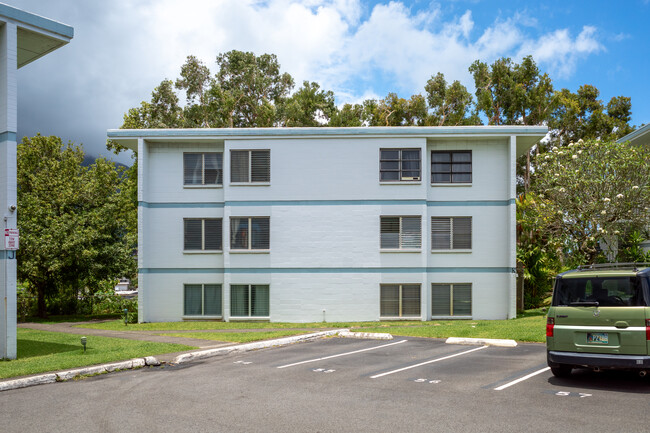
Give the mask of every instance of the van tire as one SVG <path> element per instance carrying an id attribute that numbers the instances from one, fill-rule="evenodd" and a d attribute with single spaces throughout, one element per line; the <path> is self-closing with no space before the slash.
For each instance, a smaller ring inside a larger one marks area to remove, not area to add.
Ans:
<path id="1" fill-rule="evenodd" d="M 556 377 L 561 378 L 567 377 L 571 375 L 572 367 L 567 365 L 560 365 L 556 366 L 552 366 L 551 369 L 552 374 Z"/>

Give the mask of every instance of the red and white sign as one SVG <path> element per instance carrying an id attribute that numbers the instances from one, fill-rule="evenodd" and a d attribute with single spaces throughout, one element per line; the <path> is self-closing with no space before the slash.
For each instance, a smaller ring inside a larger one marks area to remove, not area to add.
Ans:
<path id="1" fill-rule="evenodd" d="M 4 242 L 5 250 L 19 250 L 19 229 L 10 229 L 5 229 Z"/>

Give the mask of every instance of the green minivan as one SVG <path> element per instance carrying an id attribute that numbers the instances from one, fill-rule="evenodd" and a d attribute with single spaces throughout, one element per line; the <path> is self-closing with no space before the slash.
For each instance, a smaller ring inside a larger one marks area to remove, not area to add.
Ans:
<path id="1" fill-rule="evenodd" d="M 650 264 L 624 264 L 602 264 L 586 266 L 556 276 L 551 306 L 548 313 L 546 330 L 547 360 L 553 374 L 558 377 L 568 376 L 574 368 L 590 368 L 598 371 L 602 369 L 625 369 L 638 371 L 643 377 L 650 368 Z"/>

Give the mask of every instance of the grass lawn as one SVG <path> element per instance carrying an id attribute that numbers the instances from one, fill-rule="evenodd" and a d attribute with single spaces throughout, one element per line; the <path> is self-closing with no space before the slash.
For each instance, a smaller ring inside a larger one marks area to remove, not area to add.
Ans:
<path id="1" fill-rule="evenodd" d="M 93 336 L 88 338 L 87 349 L 84 355 L 80 341 L 80 337 L 77 335 L 18 328 L 17 343 L 17 359 L 9 361 L 0 361 L 0 379 L 92 365 L 125 360 L 152 355 L 189 350 L 196 347 L 174 344 L 167 344 Z"/>
<path id="2" fill-rule="evenodd" d="M 225 332 L 198 332 L 194 333 L 190 332 L 176 333 L 162 333 L 158 335 L 177 337 L 194 338 L 199 339 L 220 341 L 225 342 L 246 343 L 270 339 L 273 339 L 297 335 L 305 334 L 305 331 L 297 330 L 285 330 L 281 331 L 269 331 L 247 332 L 235 332 L 231 333 Z"/>
<path id="3" fill-rule="evenodd" d="M 121 314 L 102 314 L 84 315 L 78 314 L 76 315 L 53 315 L 46 318 L 41 318 L 36 316 L 28 317 L 23 319 L 19 317 L 19 322 L 40 323 L 48 324 L 51 323 L 76 322 L 84 321 L 99 320 L 121 319 Z"/>

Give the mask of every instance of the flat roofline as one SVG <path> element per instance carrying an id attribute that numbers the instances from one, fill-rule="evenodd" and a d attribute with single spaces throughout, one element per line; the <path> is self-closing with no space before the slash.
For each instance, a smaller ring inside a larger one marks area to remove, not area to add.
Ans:
<path id="1" fill-rule="evenodd" d="M 621 138 L 617 140 L 618 143 L 622 143 L 628 141 L 633 144 L 645 144 L 650 142 L 650 123 L 643 126 Z"/>
<path id="2" fill-rule="evenodd" d="M 498 137 L 515 136 L 523 138 L 528 149 L 549 132 L 547 126 L 453 126 L 425 127 L 409 126 L 407 127 L 307 127 L 291 128 L 287 127 L 265 128 L 207 128 L 185 129 L 108 129 L 107 134 L 108 138 L 133 150 L 137 150 L 137 140 L 141 138 L 151 141 L 177 140 L 182 141 L 195 139 L 206 140 L 261 138 L 305 138 L 342 137 L 400 137 L 441 138 L 450 136 L 461 137 Z"/>
<path id="3" fill-rule="evenodd" d="M 74 31 L 73 27 L 67 25 L 54 20 L 37 15 L 8 5 L 0 2 L 0 17 L 5 17 L 10 19 L 30 26 L 34 28 L 43 30 L 63 37 L 68 39 L 72 39 L 74 35 Z M 29 29 L 33 31 L 35 29 Z"/>

